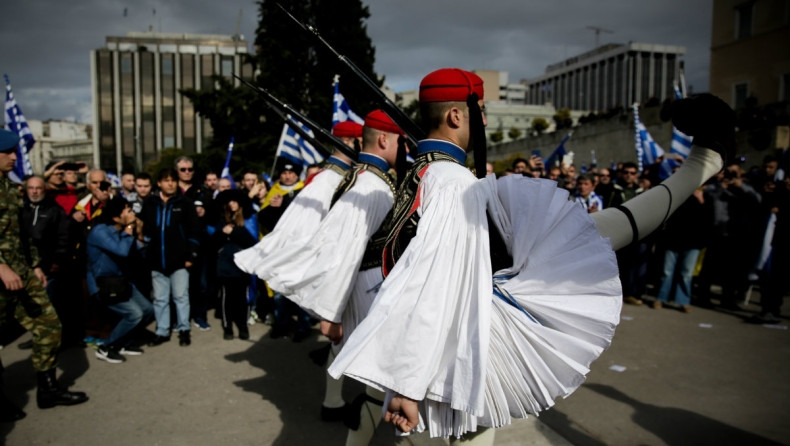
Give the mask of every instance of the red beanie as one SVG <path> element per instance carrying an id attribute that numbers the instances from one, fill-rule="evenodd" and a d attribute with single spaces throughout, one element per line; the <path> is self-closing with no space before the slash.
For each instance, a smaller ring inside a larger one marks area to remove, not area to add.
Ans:
<path id="1" fill-rule="evenodd" d="M 419 99 L 420 103 L 431 102 L 465 102 L 472 93 L 477 93 L 479 100 L 483 99 L 484 95 L 483 80 L 476 74 L 457 68 L 444 68 L 435 71 L 424 77 L 420 85 Z"/>
<path id="2" fill-rule="evenodd" d="M 386 113 L 379 109 L 371 112 L 366 116 L 364 126 L 367 127 L 385 132 L 394 134 L 403 135 L 402 131 L 392 120 Z"/>
<path id="3" fill-rule="evenodd" d="M 362 130 L 363 126 L 355 122 L 351 121 L 344 121 L 336 124 L 332 129 L 332 133 L 334 136 L 341 137 L 358 138 L 362 137 Z"/>

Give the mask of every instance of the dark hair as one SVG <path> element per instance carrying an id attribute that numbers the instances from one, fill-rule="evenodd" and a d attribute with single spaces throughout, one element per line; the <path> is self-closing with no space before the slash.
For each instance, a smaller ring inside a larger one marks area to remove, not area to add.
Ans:
<path id="1" fill-rule="evenodd" d="M 622 168 L 620 169 L 624 170 L 630 168 L 637 169 L 638 171 L 638 168 L 636 164 L 632 162 L 625 162 L 623 163 L 622 164 Z"/>
<path id="2" fill-rule="evenodd" d="M 763 164 L 766 164 L 772 162 L 777 162 L 779 161 L 777 157 L 769 154 L 770 155 L 766 155 L 763 159 Z"/>
<path id="3" fill-rule="evenodd" d="M 438 129 L 444 121 L 445 115 L 451 108 L 456 107 L 468 113 L 468 107 L 465 102 L 458 102 L 434 102 L 420 103 L 420 110 L 423 130 L 427 132 L 431 130 Z"/>
<path id="4" fill-rule="evenodd" d="M 169 178 L 177 182 L 178 176 L 177 172 L 172 168 L 166 167 L 159 170 L 157 177 L 157 183 Z"/>
<path id="5" fill-rule="evenodd" d="M 142 172 L 138 174 L 137 174 L 135 179 L 139 179 L 148 180 L 150 183 L 151 179 L 152 179 L 150 174 L 146 172 Z"/>
<path id="6" fill-rule="evenodd" d="M 208 170 L 205 175 L 206 177 L 210 175 L 220 176 L 216 173 L 216 172 L 212 170 Z"/>
<path id="7" fill-rule="evenodd" d="M 257 179 L 259 175 L 254 171 L 250 169 L 246 170 L 245 170 L 242 176 L 242 177 L 249 174 L 255 175 L 256 179 Z"/>
<path id="8" fill-rule="evenodd" d="M 111 199 L 102 207 L 101 218 L 101 222 L 111 226 L 116 223 L 112 220 L 116 217 L 119 217 L 123 212 L 125 208 L 129 207 L 129 204 L 127 200 L 119 195 L 117 195 Z"/>
<path id="9" fill-rule="evenodd" d="M 120 177 L 122 177 L 126 175 L 131 175 L 136 177 L 134 173 L 135 172 L 129 171 L 122 171 Z"/>
<path id="10" fill-rule="evenodd" d="M 307 169 L 314 168 L 320 168 L 321 166 L 321 165 L 317 163 L 314 163 L 307 166 Z"/>
<path id="11" fill-rule="evenodd" d="M 586 173 L 578 176 L 576 180 L 577 184 L 578 184 L 579 181 L 585 180 L 589 181 L 594 184 L 594 180 L 593 175 Z"/>
<path id="12" fill-rule="evenodd" d="M 186 161 L 193 165 L 194 167 L 194 162 L 191 157 L 185 156 L 181 156 L 176 159 L 173 164 L 173 167 L 176 168 L 180 162 L 185 161 Z"/>
<path id="13" fill-rule="evenodd" d="M 512 163 L 512 167 L 515 171 L 517 165 L 520 163 L 524 163 L 528 169 L 530 168 L 530 164 L 529 163 L 526 159 L 522 158 L 516 158 Z"/>

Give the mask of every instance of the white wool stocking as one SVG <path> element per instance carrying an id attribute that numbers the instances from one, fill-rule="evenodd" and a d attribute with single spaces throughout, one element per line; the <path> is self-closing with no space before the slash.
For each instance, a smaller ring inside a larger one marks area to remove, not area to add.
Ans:
<path id="1" fill-rule="evenodd" d="M 722 169 L 723 165 L 722 157 L 718 153 L 706 148 L 694 147 L 689 156 L 679 170 L 673 174 L 658 186 L 652 188 L 627 202 L 622 206 L 631 211 L 638 231 L 638 235 L 640 239 L 650 234 L 665 222 L 667 218 L 691 196 L 694 191 Z M 610 238 L 614 251 L 631 244 L 634 238 L 632 227 L 626 214 L 615 208 L 610 208 L 591 214 L 599 233 L 605 238 Z"/>
<path id="2" fill-rule="evenodd" d="M 339 379 L 335 379 L 329 375 L 328 370 L 332 364 L 336 356 L 336 353 L 333 346 L 330 350 L 325 368 L 326 386 L 325 397 L 322 405 L 327 408 L 338 408 L 344 406 L 345 402 L 342 395 L 342 390 L 344 378 L 342 375 Z"/>

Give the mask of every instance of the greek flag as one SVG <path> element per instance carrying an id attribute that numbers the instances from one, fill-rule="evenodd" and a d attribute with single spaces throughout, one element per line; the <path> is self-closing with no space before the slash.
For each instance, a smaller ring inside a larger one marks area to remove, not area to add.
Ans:
<path id="1" fill-rule="evenodd" d="M 350 107 L 344 97 L 339 91 L 339 80 L 334 83 L 335 90 L 334 93 L 334 102 L 332 120 L 332 128 L 338 123 L 350 120 L 364 126 L 364 119 L 360 117 L 351 110 Z"/>
<path id="2" fill-rule="evenodd" d="M 690 153 L 693 138 L 686 135 L 673 126 L 673 133 L 670 151 L 671 154 L 678 155 L 686 159 Z M 673 159 L 670 159 L 663 162 L 659 171 L 659 174 L 662 180 L 670 176 L 675 168 L 679 167 L 681 163 Z M 676 82 L 674 88 L 676 101 L 684 98 Z"/>
<path id="3" fill-rule="evenodd" d="M 231 175 L 229 170 L 232 154 L 233 147 L 235 138 L 231 137 L 228 149 L 225 163 L 220 175 L 220 178 L 225 178 L 229 180 L 231 184 L 231 188 L 236 190 L 236 184 Z"/>
<path id="4" fill-rule="evenodd" d="M 283 129 L 275 157 L 282 157 L 292 162 L 303 166 L 302 174 L 306 173 L 306 167 L 310 165 L 319 163 L 323 160 L 323 156 L 307 142 L 302 139 L 288 124 L 284 124 Z M 288 118 L 300 126 L 308 135 L 313 136 L 312 130 L 289 115 Z"/>
<path id="5" fill-rule="evenodd" d="M 19 136 L 20 140 L 17 149 L 17 160 L 11 173 L 9 171 L 9 178 L 17 183 L 21 183 L 23 178 L 27 175 L 32 175 L 33 171 L 28 154 L 35 144 L 35 140 L 23 115 L 13 95 L 8 76 L 4 74 L 6 85 L 6 97 L 4 118 L 6 129 L 13 132 Z"/>
<path id="6" fill-rule="evenodd" d="M 562 140 L 556 149 L 552 153 L 544 162 L 545 166 L 552 166 L 556 164 L 558 166 L 564 156 L 567 155 L 564 145 L 569 139 L 572 135 L 574 131 L 570 131 Z"/>
<path id="7" fill-rule="evenodd" d="M 115 174 L 111 172 L 106 172 L 107 179 L 111 184 L 112 188 L 119 189 L 122 187 L 122 183 L 120 178 Z"/>
<path id="8" fill-rule="evenodd" d="M 640 121 L 638 110 L 639 104 L 634 102 L 635 145 L 636 146 L 638 170 L 641 172 L 645 166 L 655 164 L 657 159 L 665 154 L 664 150 L 655 142 L 646 129 L 645 125 Z"/>

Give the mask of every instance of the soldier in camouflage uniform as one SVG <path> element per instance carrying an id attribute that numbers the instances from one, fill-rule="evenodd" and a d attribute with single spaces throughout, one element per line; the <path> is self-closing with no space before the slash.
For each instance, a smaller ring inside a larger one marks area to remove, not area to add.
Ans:
<path id="1" fill-rule="evenodd" d="M 12 170 L 17 158 L 16 149 L 19 140 L 18 136 L 8 130 L 0 130 L 0 280 L 0 325 L 12 314 L 21 325 L 33 333 L 33 344 L 32 361 L 38 376 L 37 404 L 41 408 L 47 408 L 59 405 L 74 405 L 87 401 L 88 397 L 83 392 L 71 392 L 59 386 L 55 378 L 56 359 L 61 340 L 61 323 L 45 291 L 46 277 L 42 270 L 37 267 L 40 260 L 37 252 L 30 239 L 20 225 L 20 210 L 22 206 L 22 197 L 17 185 L 8 178 L 8 173 Z"/>

